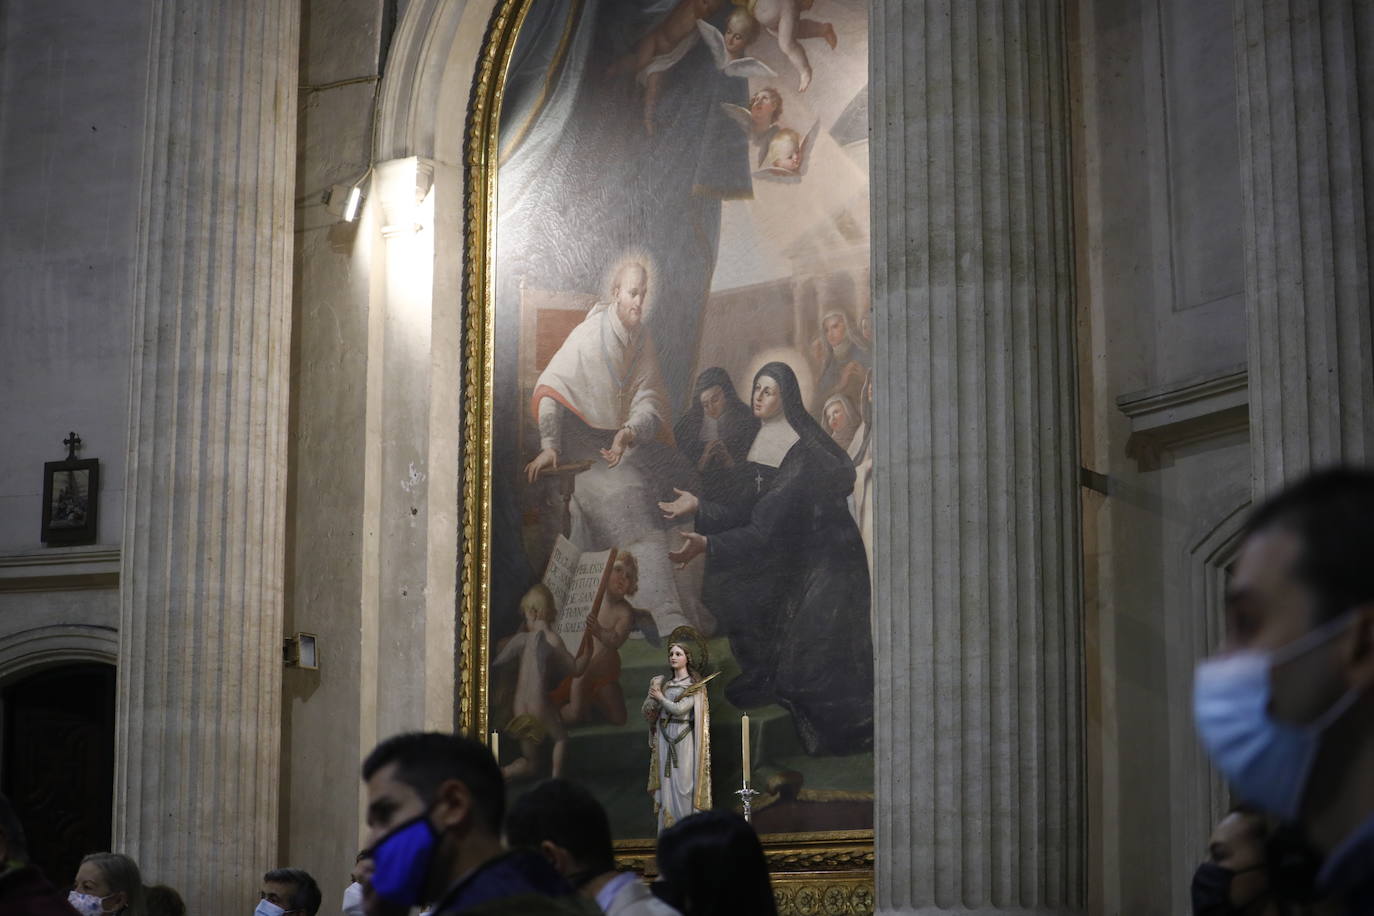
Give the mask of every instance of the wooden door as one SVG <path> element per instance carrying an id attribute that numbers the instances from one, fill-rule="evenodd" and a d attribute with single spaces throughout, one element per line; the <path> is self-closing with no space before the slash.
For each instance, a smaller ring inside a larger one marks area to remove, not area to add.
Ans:
<path id="1" fill-rule="evenodd" d="M 27 834 L 30 857 L 57 888 L 70 887 L 82 855 L 110 849 L 114 761 L 115 667 L 101 664 L 78 664 L 47 669 L 9 684 L 3 690 L 3 755 L 0 759 L 0 788 L 13 804 Z"/>

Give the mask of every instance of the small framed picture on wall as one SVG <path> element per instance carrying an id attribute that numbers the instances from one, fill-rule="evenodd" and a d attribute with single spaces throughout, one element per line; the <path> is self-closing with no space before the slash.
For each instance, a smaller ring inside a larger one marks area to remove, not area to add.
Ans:
<path id="1" fill-rule="evenodd" d="M 96 543 L 97 535 L 98 498 L 99 492 L 99 459 L 76 459 L 72 448 L 66 460 L 44 463 L 44 480 L 41 540 L 49 546 L 64 546 Z"/>

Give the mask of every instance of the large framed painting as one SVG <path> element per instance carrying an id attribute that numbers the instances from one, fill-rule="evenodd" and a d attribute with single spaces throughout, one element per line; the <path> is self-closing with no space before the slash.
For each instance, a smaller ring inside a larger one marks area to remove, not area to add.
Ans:
<path id="1" fill-rule="evenodd" d="M 544 776 L 560 775 L 588 785 L 607 807 L 624 862 L 651 870 L 655 835 L 697 809 L 740 808 L 745 779 L 785 911 L 862 913 L 872 907 L 874 677 L 871 629 L 872 424 L 866 6 L 851 0 L 503 0 L 492 18 L 469 116 L 465 530 L 460 725 L 491 738 L 514 795 Z"/>

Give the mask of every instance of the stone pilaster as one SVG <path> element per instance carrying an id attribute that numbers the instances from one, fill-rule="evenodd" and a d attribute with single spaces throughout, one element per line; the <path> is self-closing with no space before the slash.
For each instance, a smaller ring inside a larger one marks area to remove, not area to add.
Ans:
<path id="1" fill-rule="evenodd" d="M 1340 461 L 1360 463 L 1374 460 L 1374 375 L 1371 371 L 1370 249 L 1374 167 L 1374 9 L 1353 0 L 1235 0 L 1235 20 L 1249 351 L 1250 422 L 1255 493 L 1262 496 L 1313 467 Z"/>
<path id="2" fill-rule="evenodd" d="M 299 12 L 297 0 L 153 0 L 144 169 L 137 257 L 119 652 L 114 848 L 137 858 L 147 879 L 178 887 L 193 913 L 251 912 L 262 871 L 277 864 L 282 657 L 284 515 Z"/>
<path id="3" fill-rule="evenodd" d="M 878 349 L 875 636 L 878 655 L 877 808 L 877 898 L 883 913 L 1051 914 L 1080 911 L 1084 901 L 1084 783 L 1073 301 L 1063 7 L 1053 0 L 991 2 L 876 0 L 872 7 L 873 268 Z"/>

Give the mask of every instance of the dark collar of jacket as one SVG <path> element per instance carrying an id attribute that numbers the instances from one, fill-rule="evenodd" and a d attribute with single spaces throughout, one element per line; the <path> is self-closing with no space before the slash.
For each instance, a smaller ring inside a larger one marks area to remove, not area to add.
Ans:
<path id="1" fill-rule="evenodd" d="M 1353 916 L 1374 916 L 1374 817 L 1371 817 L 1335 849 L 1327 859 L 1317 877 L 1317 885 L 1322 894 L 1336 900 L 1343 900 L 1347 908 L 1343 911 Z"/>
<path id="2" fill-rule="evenodd" d="M 435 916 L 452 916 L 456 914 L 543 913 L 573 913 L 600 912 L 596 909 L 589 911 L 578 902 L 583 901 L 543 857 L 530 852 L 514 851 L 492 859 L 459 880 L 444 896 L 434 911 Z"/>

